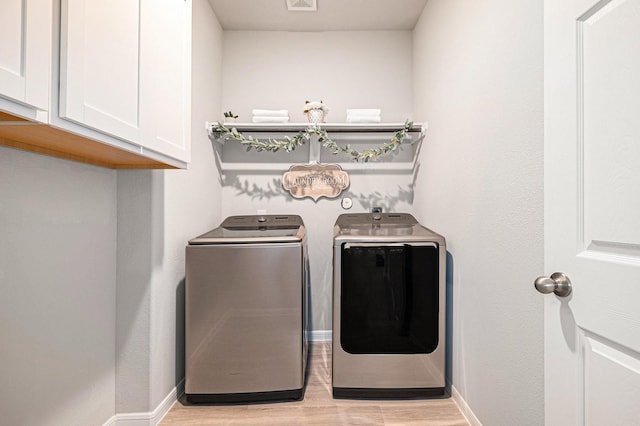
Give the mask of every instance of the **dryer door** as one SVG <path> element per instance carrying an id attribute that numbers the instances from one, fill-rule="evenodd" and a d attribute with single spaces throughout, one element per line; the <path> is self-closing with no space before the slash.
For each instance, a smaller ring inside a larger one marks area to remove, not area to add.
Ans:
<path id="1" fill-rule="evenodd" d="M 433 352 L 438 347 L 439 315 L 439 248 L 437 242 L 417 243 L 346 243 L 342 245 L 341 262 L 340 336 L 342 348 L 348 353 L 355 354 L 425 354 Z"/>

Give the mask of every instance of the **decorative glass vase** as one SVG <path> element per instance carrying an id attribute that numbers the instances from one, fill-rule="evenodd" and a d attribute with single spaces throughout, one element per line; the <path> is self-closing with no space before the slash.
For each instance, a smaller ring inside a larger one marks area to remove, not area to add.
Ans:
<path id="1" fill-rule="evenodd" d="M 319 123 L 324 123 L 325 113 L 324 109 L 318 108 L 313 108 L 315 109 L 310 109 L 307 113 L 308 122 L 316 124 Z"/>

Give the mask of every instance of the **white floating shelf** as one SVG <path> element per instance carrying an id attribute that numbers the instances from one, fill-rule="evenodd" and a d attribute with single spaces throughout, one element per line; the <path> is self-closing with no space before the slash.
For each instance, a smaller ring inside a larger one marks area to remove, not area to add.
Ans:
<path id="1" fill-rule="evenodd" d="M 362 171 L 366 170 L 379 171 L 391 171 L 404 172 L 411 171 L 415 168 L 415 163 L 409 162 L 385 163 L 379 162 L 357 163 L 351 162 L 347 163 L 336 161 L 326 161 L 330 164 L 333 163 L 340 164 L 341 168 L 346 171 Z M 293 163 L 237 163 L 221 162 L 222 171 L 272 171 L 283 172 L 289 170 Z"/>
<path id="2" fill-rule="evenodd" d="M 422 123 L 415 123 L 410 127 L 398 152 L 386 155 L 374 161 L 365 163 L 352 161 L 349 157 L 340 154 L 334 155 L 323 149 L 312 140 L 290 153 L 282 152 L 258 152 L 254 150 L 247 152 L 245 147 L 240 144 L 224 143 L 223 139 L 215 137 L 212 127 L 218 122 L 207 122 L 205 126 L 211 140 L 222 143 L 219 150 L 221 171 L 275 171 L 280 172 L 288 170 L 292 164 L 318 162 L 339 164 L 346 171 L 396 171 L 402 173 L 410 173 L 415 169 L 416 157 L 420 143 L 424 137 L 427 125 Z M 358 145 L 365 149 L 377 146 L 391 139 L 394 133 L 405 128 L 405 123 L 320 123 L 320 127 L 328 132 L 331 138 L 340 145 Z M 300 132 L 309 129 L 310 123 L 222 123 L 226 128 L 235 128 L 238 132 L 250 134 L 258 139 L 262 137 L 278 139 L 286 135 Z"/>
<path id="3" fill-rule="evenodd" d="M 389 133 L 398 131 L 404 128 L 405 123 L 320 123 L 319 127 L 329 132 L 357 133 L 362 132 L 370 133 L 383 132 Z M 222 123 L 225 127 L 234 128 L 241 132 L 299 132 L 308 128 L 313 124 L 309 123 L 230 123 Z M 422 123 L 414 123 L 408 131 L 412 133 L 421 133 L 426 130 L 426 125 Z M 206 122 L 206 130 L 210 131 L 211 127 L 214 122 Z"/>

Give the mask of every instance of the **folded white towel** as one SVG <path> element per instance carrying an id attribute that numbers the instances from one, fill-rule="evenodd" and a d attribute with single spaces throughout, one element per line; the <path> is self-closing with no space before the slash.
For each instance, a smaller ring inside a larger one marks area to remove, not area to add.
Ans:
<path id="1" fill-rule="evenodd" d="M 381 121 L 381 117 L 379 116 L 347 116 L 346 122 L 349 123 L 380 123 Z"/>
<path id="2" fill-rule="evenodd" d="M 257 109 L 253 109 L 252 112 L 253 116 L 275 117 L 288 117 L 289 115 L 288 110 L 275 110 Z"/>
<path id="3" fill-rule="evenodd" d="M 289 117 L 259 116 L 253 116 L 252 120 L 254 124 L 255 123 L 285 123 L 289 122 Z"/>
<path id="4" fill-rule="evenodd" d="M 347 109 L 346 112 L 347 116 L 380 116 L 381 114 L 381 109 Z"/>

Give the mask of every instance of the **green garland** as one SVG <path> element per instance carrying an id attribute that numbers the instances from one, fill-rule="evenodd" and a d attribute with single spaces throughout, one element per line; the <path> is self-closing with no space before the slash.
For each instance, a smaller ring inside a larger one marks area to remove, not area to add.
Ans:
<path id="1" fill-rule="evenodd" d="M 235 140 L 246 146 L 247 151 L 251 150 L 276 152 L 282 149 L 287 152 L 292 152 L 297 147 L 302 146 L 311 139 L 311 135 L 317 135 L 320 143 L 334 154 L 342 153 L 351 156 L 354 161 L 359 162 L 361 161 L 366 162 L 377 159 L 378 157 L 396 150 L 403 140 L 407 133 L 414 124 L 410 121 L 406 121 L 402 129 L 398 130 L 391 139 L 390 141 L 375 149 L 368 149 L 360 152 L 353 149 L 348 145 L 341 147 L 331 140 L 326 130 L 317 125 L 312 125 L 293 136 L 285 136 L 283 141 L 270 138 L 265 141 L 260 140 L 251 136 L 246 137 L 235 128 L 229 128 L 218 122 L 211 124 L 211 133 L 218 138 Z"/>

